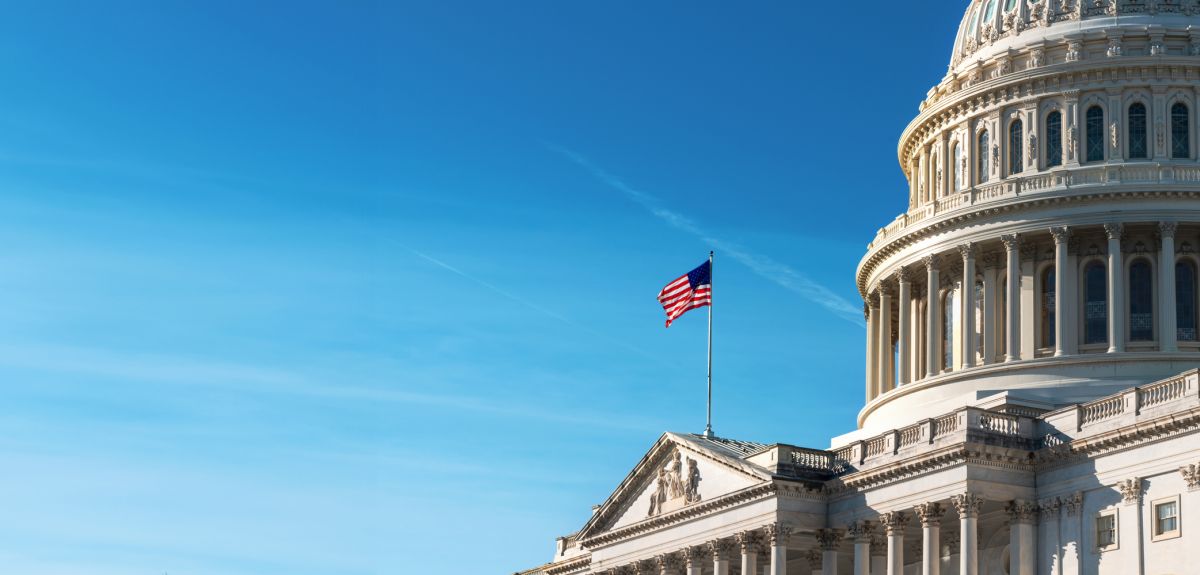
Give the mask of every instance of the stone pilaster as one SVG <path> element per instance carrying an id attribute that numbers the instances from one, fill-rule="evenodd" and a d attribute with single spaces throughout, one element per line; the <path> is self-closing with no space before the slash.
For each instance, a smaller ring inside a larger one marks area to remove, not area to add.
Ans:
<path id="1" fill-rule="evenodd" d="M 1177 227 L 1176 222 L 1159 222 L 1159 228 L 1161 243 L 1159 261 L 1159 336 L 1160 350 L 1170 352 L 1177 351 L 1177 329 L 1175 275 L 1175 247 L 1174 240 Z"/>
<path id="2" fill-rule="evenodd" d="M 787 546 L 791 530 L 790 526 L 780 522 L 767 524 L 765 528 L 766 537 L 770 547 L 771 561 L 770 575 L 787 575 Z"/>
<path id="3" fill-rule="evenodd" d="M 822 553 L 822 575 L 838 575 L 838 547 L 844 535 L 843 531 L 839 529 L 819 529 L 816 534 L 816 537 Z"/>
<path id="4" fill-rule="evenodd" d="M 859 521 L 850 525 L 846 534 L 854 541 L 854 552 L 853 575 L 870 575 L 870 558 L 872 538 L 875 531 L 874 524 L 868 521 Z"/>
<path id="5" fill-rule="evenodd" d="M 883 514 L 880 518 L 880 522 L 886 530 L 887 536 L 887 575 L 904 575 L 904 532 L 906 527 L 911 520 L 911 516 L 901 511 L 896 511 Z"/>
<path id="6" fill-rule="evenodd" d="M 898 350 L 897 381 L 898 385 L 904 385 L 912 381 L 910 341 L 912 304 L 911 283 L 911 274 L 907 268 L 901 267 L 895 273 L 898 286 L 898 340 L 897 344 Z"/>
<path id="7" fill-rule="evenodd" d="M 1038 513 L 1036 505 L 1028 502 L 1015 500 L 1008 503 L 1005 509 L 1010 518 L 1010 575 L 1036 575 L 1036 547 L 1035 524 Z"/>
<path id="8" fill-rule="evenodd" d="M 1108 353 L 1123 352 L 1125 347 L 1124 326 L 1123 269 L 1122 261 L 1121 238 L 1123 231 L 1123 225 L 1119 223 L 1105 223 L 1104 228 L 1108 241 L 1108 310 Z"/>
<path id="9" fill-rule="evenodd" d="M 939 297 L 939 289 L 940 283 L 938 259 L 936 255 L 927 255 L 923 259 L 927 275 L 927 290 L 926 361 L 926 377 L 932 377 L 938 374 L 942 363 L 938 357 L 939 341 L 938 335 L 941 319 L 941 307 Z"/>
<path id="10" fill-rule="evenodd" d="M 940 523 L 945 510 L 942 504 L 935 502 L 921 504 L 916 506 L 915 511 L 922 525 L 922 575 L 940 575 Z"/>
<path id="11" fill-rule="evenodd" d="M 735 553 L 735 545 L 733 541 L 726 539 L 718 539 L 709 542 L 708 544 L 713 563 L 713 571 L 715 575 L 729 575 L 731 562 Z"/>
<path id="12" fill-rule="evenodd" d="M 757 570 L 757 563 L 758 555 L 762 547 L 762 535 L 756 531 L 745 531 L 737 534 L 736 538 L 741 554 L 741 573 L 755 573 Z"/>
<path id="13" fill-rule="evenodd" d="M 978 348 L 975 311 L 976 305 L 976 249 L 973 243 L 969 242 L 958 246 L 963 262 L 963 274 L 960 304 L 961 329 L 963 333 L 961 354 L 962 352 L 961 367 L 966 368 L 974 367 L 976 362 L 976 353 Z"/>

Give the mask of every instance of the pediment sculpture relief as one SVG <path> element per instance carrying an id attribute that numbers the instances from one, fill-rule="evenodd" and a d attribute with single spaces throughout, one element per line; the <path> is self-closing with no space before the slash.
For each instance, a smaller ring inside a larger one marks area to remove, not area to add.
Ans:
<path id="1" fill-rule="evenodd" d="M 648 517 L 656 516 L 664 512 L 672 511 L 700 501 L 701 497 L 698 489 L 701 479 L 696 460 L 686 457 L 686 471 L 684 468 L 682 455 L 677 451 L 665 467 L 659 469 L 656 479 L 656 489 L 651 495 Z"/>

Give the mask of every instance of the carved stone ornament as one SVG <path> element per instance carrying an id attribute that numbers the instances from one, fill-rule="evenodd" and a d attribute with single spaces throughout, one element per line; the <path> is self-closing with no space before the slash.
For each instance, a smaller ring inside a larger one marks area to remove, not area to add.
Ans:
<path id="1" fill-rule="evenodd" d="M 880 534 L 875 534 L 871 536 L 870 555 L 879 557 L 887 555 L 887 542 L 884 536 Z"/>
<path id="2" fill-rule="evenodd" d="M 779 522 L 774 522 L 765 526 L 765 530 L 767 539 L 772 546 L 785 544 L 791 532 L 791 527 L 786 524 Z"/>
<path id="3" fill-rule="evenodd" d="M 931 254 L 923 257 L 922 260 L 926 268 L 927 272 L 934 272 L 938 271 L 939 263 L 939 258 L 935 255 Z"/>
<path id="4" fill-rule="evenodd" d="M 847 530 L 847 535 L 857 543 L 870 543 L 876 530 L 874 523 L 867 521 L 858 521 L 851 524 Z"/>
<path id="5" fill-rule="evenodd" d="M 633 563 L 633 571 L 635 575 L 658 575 L 661 571 L 655 560 L 644 560 Z"/>
<path id="6" fill-rule="evenodd" d="M 1114 153 L 1119 152 L 1120 144 L 1120 139 L 1119 135 L 1120 127 L 1118 121 L 1113 121 L 1110 125 L 1110 143 Z"/>
<path id="7" fill-rule="evenodd" d="M 1028 139 L 1028 160 L 1031 165 L 1036 161 L 1038 154 L 1038 139 L 1036 133 L 1030 132 Z"/>
<path id="8" fill-rule="evenodd" d="M 1166 132 L 1165 123 L 1162 121 L 1157 122 L 1155 130 L 1156 134 L 1156 142 L 1157 152 L 1162 155 L 1165 151 L 1165 136 Z"/>
<path id="9" fill-rule="evenodd" d="M 817 540 L 822 550 L 827 551 L 836 551 L 842 539 L 844 532 L 839 529 L 819 529 L 816 533 Z"/>
<path id="10" fill-rule="evenodd" d="M 820 551 L 814 550 L 810 550 L 804 557 L 810 568 L 815 572 L 821 570 L 823 565 L 823 555 Z"/>
<path id="11" fill-rule="evenodd" d="M 911 516 L 901 511 L 896 511 L 882 514 L 879 520 L 881 525 L 883 525 L 888 535 L 902 535 L 905 528 L 911 520 Z"/>
<path id="12" fill-rule="evenodd" d="M 895 273 L 895 278 L 898 284 L 907 283 L 911 281 L 913 275 L 909 269 L 904 266 L 900 266 Z"/>
<path id="13" fill-rule="evenodd" d="M 688 568 L 700 567 L 708 562 L 710 550 L 707 546 L 698 545 L 688 547 L 684 550 L 685 560 Z"/>
<path id="14" fill-rule="evenodd" d="M 673 511 L 698 502 L 702 499 L 698 489 L 701 480 L 696 461 L 691 458 L 686 458 L 686 470 L 680 452 L 676 451 L 665 467 L 659 469 L 655 480 L 656 488 L 652 494 L 647 516 L 652 517 L 665 512 Z"/>
<path id="15" fill-rule="evenodd" d="M 1189 491 L 1195 491 L 1200 489 L 1200 465 L 1195 464 L 1191 464 L 1180 468 L 1180 472 L 1186 483 Z"/>
<path id="16" fill-rule="evenodd" d="M 1011 252 L 1019 250 L 1021 245 L 1020 238 L 1018 234 L 1007 234 L 1001 236 L 1001 240 L 1005 247 L 1006 251 Z"/>
<path id="17" fill-rule="evenodd" d="M 1038 506 L 1042 519 L 1045 521 L 1057 520 L 1062 504 L 1058 497 L 1053 497 L 1039 501 Z"/>
<path id="18" fill-rule="evenodd" d="M 1037 506 L 1029 502 L 1014 500 L 1006 504 L 1005 511 L 1009 516 L 1012 523 L 1025 524 L 1032 524 L 1035 520 L 1038 514 L 1038 510 Z"/>
<path id="19" fill-rule="evenodd" d="M 1070 239 L 1070 231 L 1068 227 L 1064 226 L 1050 228 L 1050 232 L 1054 240 L 1055 244 L 1064 244 Z"/>
<path id="20" fill-rule="evenodd" d="M 1035 68 L 1043 66 L 1045 61 L 1045 56 L 1044 49 L 1040 48 L 1035 48 L 1031 51 L 1030 62 L 1030 67 Z"/>
<path id="21" fill-rule="evenodd" d="M 966 242 L 966 243 L 958 245 L 957 248 L 964 261 L 975 259 L 976 253 L 975 244 L 972 242 Z"/>
<path id="22" fill-rule="evenodd" d="M 708 542 L 709 553 L 714 559 L 731 560 L 736 549 L 733 541 L 728 539 L 717 539 Z"/>
<path id="23" fill-rule="evenodd" d="M 1000 152 L 998 144 L 992 144 L 992 170 L 995 171 L 999 170 L 1000 160 Z"/>
<path id="24" fill-rule="evenodd" d="M 674 572 L 683 567 L 683 561 L 679 554 L 675 553 L 668 553 L 656 557 L 656 565 L 658 568 L 660 573 L 666 571 Z"/>
<path id="25" fill-rule="evenodd" d="M 1069 160 L 1074 159 L 1074 155 L 1077 135 L 1077 128 L 1075 125 L 1071 125 L 1066 132 L 1067 139 L 1066 146 L 1067 155 Z"/>
<path id="26" fill-rule="evenodd" d="M 1066 61 L 1073 62 L 1081 60 L 1082 56 L 1082 42 L 1077 40 L 1068 41 L 1068 50 L 1066 54 Z"/>
<path id="27" fill-rule="evenodd" d="M 1103 226 L 1107 239 L 1112 240 L 1120 240 L 1123 233 L 1123 225 L 1120 223 L 1105 223 Z"/>
<path id="28" fill-rule="evenodd" d="M 762 546 L 762 535 L 756 531 L 744 531 L 736 534 L 736 540 L 740 549 L 743 554 L 758 553 Z"/>
<path id="29" fill-rule="evenodd" d="M 1142 483 L 1141 479 L 1136 477 L 1118 482 L 1117 486 L 1122 495 L 1123 502 L 1127 505 L 1131 505 L 1140 502 L 1142 491 Z"/>
<path id="30" fill-rule="evenodd" d="M 966 493 L 952 497 L 952 502 L 960 518 L 969 517 L 978 517 L 981 508 L 984 500 L 977 495 L 972 493 Z"/>
<path id="31" fill-rule="evenodd" d="M 1123 51 L 1122 44 L 1122 40 L 1119 38 L 1110 38 L 1106 52 L 1107 57 L 1113 58 L 1122 56 Z"/>
<path id="32" fill-rule="evenodd" d="M 1165 45 L 1161 42 L 1154 42 L 1150 48 L 1150 54 L 1153 56 L 1160 56 L 1166 54 L 1166 49 Z"/>
<path id="33" fill-rule="evenodd" d="M 1174 237 L 1177 229 L 1177 223 L 1172 221 L 1168 222 L 1160 222 L 1159 227 L 1160 235 L 1165 238 L 1168 237 Z"/>
<path id="34" fill-rule="evenodd" d="M 1061 501 L 1067 510 L 1068 516 L 1078 516 L 1082 509 L 1082 505 L 1083 499 L 1082 492 L 1075 492 L 1070 495 L 1062 497 Z"/>
<path id="35" fill-rule="evenodd" d="M 940 503 L 934 502 L 918 504 L 914 510 L 922 526 L 927 527 L 939 527 L 941 519 L 944 514 L 945 508 Z"/>

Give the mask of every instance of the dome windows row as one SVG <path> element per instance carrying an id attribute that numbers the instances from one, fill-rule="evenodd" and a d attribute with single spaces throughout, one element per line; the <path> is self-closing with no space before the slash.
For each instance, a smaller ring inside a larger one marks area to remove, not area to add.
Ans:
<path id="1" fill-rule="evenodd" d="M 1138 91 L 1126 97 L 1110 98 L 1103 92 L 1072 101 L 1056 97 L 1024 108 L 1013 109 L 963 123 L 932 138 L 909 162 L 910 208 L 915 208 L 933 201 L 1007 178 L 1031 175 L 1037 172 L 1112 162 L 1163 161 L 1191 161 L 1196 159 L 1193 142 L 1195 129 L 1192 96 L 1181 91 L 1170 97 L 1148 95 Z M 1115 118 L 1110 110 L 1117 110 Z"/>

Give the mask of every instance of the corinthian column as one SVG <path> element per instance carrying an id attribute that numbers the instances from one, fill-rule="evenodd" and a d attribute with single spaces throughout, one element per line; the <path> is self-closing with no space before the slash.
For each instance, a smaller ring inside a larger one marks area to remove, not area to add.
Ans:
<path id="1" fill-rule="evenodd" d="M 1108 240 L 1108 321 L 1109 331 L 1108 336 L 1109 344 L 1108 353 L 1124 352 L 1124 314 L 1122 282 L 1123 272 L 1121 245 L 1120 241 L 1123 231 L 1123 226 L 1119 223 L 1106 223 L 1104 227 Z M 1057 304 L 1063 308 L 1062 303 Z"/>
<path id="2" fill-rule="evenodd" d="M 1010 517 L 1010 575 L 1036 575 L 1036 553 L 1035 522 L 1038 512 L 1037 507 L 1031 503 L 1020 501 L 1012 501 L 1006 505 L 1006 511 Z"/>
<path id="3" fill-rule="evenodd" d="M 734 551 L 734 545 L 732 541 L 724 539 L 719 539 L 708 542 L 709 550 L 712 555 L 713 561 L 713 569 L 714 575 L 729 575 L 732 558 Z"/>
<path id="4" fill-rule="evenodd" d="M 1065 227 L 1054 227 L 1050 231 L 1054 239 L 1055 249 L 1055 357 L 1066 355 L 1067 321 L 1067 309 L 1069 305 L 1074 305 L 1076 298 L 1070 297 L 1068 290 L 1067 272 L 1069 267 L 1068 254 L 1069 229 Z"/>
<path id="5" fill-rule="evenodd" d="M 1159 307 L 1160 345 L 1160 350 L 1172 352 L 1177 350 L 1177 328 L 1175 278 L 1175 259 L 1174 236 L 1178 225 L 1174 222 L 1160 222 L 1159 227 L 1161 239 L 1161 244 L 1159 260 L 1159 285 L 1160 303 Z"/>
<path id="6" fill-rule="evenodd" d="M 871 560 L 870 575 L 887 575 L 888 567 L 888 557 L 887 542 L 884 536 L 879 534 L 873 534 L 871 540 Z"/>
<path id="7" fill-rule="evenodd" d="M 904 575 L 904 569 L 904 530 L 912 517 L 903 512 L 897 511 L 883 514 L 880 518 L 880 522 L 886 529 L 888 545 L 887 575 Z"/>
<path id="8" fill-rule="evenodd" d="M 854 540 L 854 552 L 853 575 L 871 575 L 870 570 L 870 556 L 872 537 L 874 531 L 874 527 L 872 523 L 868 521 L 860 521 L 852 524 L 846 532 Z"/>
<path id="9" fill-rule="evenodd" d="M 838 529 L 819 529 L 816 534 L 817 539 L 822 551 L 822 575 L 838 575 L 838 546 L 843 536 L 843 532 Z"/>
<path id="10" fill-rule="evenodd" d="M 872 400 L 879 395 L 880 386 L 877 380 L 878 370 L 877 363 L 879 343 L 878 339 L 879 333 L 879 308 L 877 294 L 873 291 L 868 293 L 866 301 L 867 313 L 867 341 L 866 366 L 866 393 L 868 402 Z"/>
<path id="11" fill-rule="evenodd" d="M 770 545 L 771 563 L 770 575 L 787 575 L 787 540 L 790 533 L 790 527 L 782 523 L 778 522 L 766 525 L 766 534 Z"/>
<path id="12" fill-rule="evenodd" d="M 963 332 L 962 343 L 962 368 L 969 368 L 975 366 L 976 351 L 978 347 L 976 329 L 975 305 L 976 297 L 975 248 L 973 243 L 969 242 L 958 247 L 963 259 L 963 273 L 961 305 L 961 324 Z"/>
<path id="13" fill-rule="evenodd" d="M 682 563 L 680 555 L 673 553 L 656 556 L 656 562 L 658 569 L 658 575 L 680 575 L 680 570 Z"/>
<path id="14" fill-rule="evenodd" d="M 687 575 L 702 575 L 703 571 L 703 564 L 707 557 L 707 550 L 702 546 L 692 546 L 685 549 L 684 554 L 686 563 Z"/>
<path id="15" fill-rule="evenodd" d="M 1006 347 L 1007 361 L 1016 361 L 1020 359 L 1020 282 L 1021 278 L 1020 261 L 1020 242 L 1018 234 L 1009 234 L 1001 237 L 1006 253 L 1006 299 L 1005 303 L 1006 323 Z"/>
<path id="16" fill-rule="evenodd" d="M 978 575 L 978 515 L 983 502 L 977 495 L 970 493 L 954 496 L 952 502 L 960 516 L 960 564 L 959 575 Z"/>
<path id="17" fill-rule="evenodd" d="M 938 374 L 941 363 L 938 353 L 939 346 L 938 338 L 941 308 L 938 296 L 938 287 L 940 283 L 938 265 L 938 259 L 936 255 L 928 255 L 923 259 L 927 272 L 927 312 L 926 317 L 927 321 L 926 338 L 926 377 L 932 377 Z"/>
<path id="18" fill-rule="evenodd" d="M 923 535 L 922 575 L 940 575 L 940 520 L 945 511 L 941 504 L 934 502 L 921 504 L 916 506 L 915 511 L 922 525 Z"/>
<path id="19" fill-rule="evenodd" d="M 762 539 L 760 534 L 756 531 L 747 531 L 736 534 L 736 538 L 741 551 L 741 573 L 756 573 L 758 553 L 762 545 Z"/>
<path id="20" fill-rule="evenodd" d="M 906 267 L 900 267 L 896 273 L 896 279 L 899 287 L 898 300 L 898 359 L 899 363 L 897 367 L 898 376 L 897 381 L 900 386 L 911 382 L 910 354 L 911 340 L 911 309 L 912 305 L 910 273 Z"/>
<path id="21" fill-rule="evenodd" d="M 892 320 L 891 309 L 892 291 L 890 286 L 885 283 L 881 283 L 878 289 L 879 295 L 880 315 L 878 343 L 879 341 L 878 374 L 879 395 L 885 393 L 894 387 L 893 369 L 894 359 L 894 350 L 891 337 L 892 329 Z"/>

